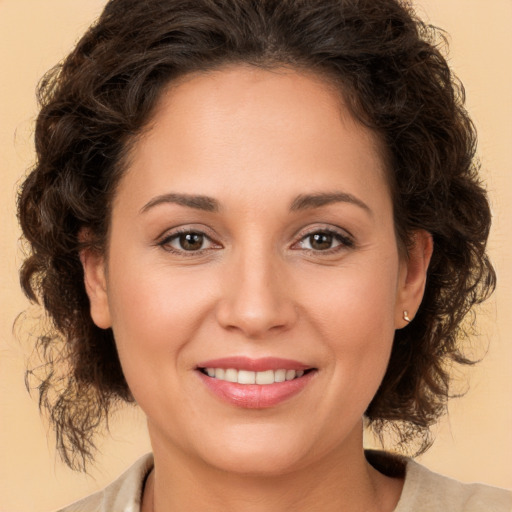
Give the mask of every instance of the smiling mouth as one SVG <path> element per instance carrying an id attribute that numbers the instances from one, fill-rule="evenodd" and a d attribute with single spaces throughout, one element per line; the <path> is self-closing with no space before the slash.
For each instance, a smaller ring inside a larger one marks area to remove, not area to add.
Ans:
<path id="1" fill-rule="evenodd" d="M 208 367 L 206 368 L 198 368 L 201 372 L 211 378 L 218 380 L 234 383 L 250 385 L 250 384 L 267 385 L 299 379 L 308 373 L 314 370 L 313 368 L 304 370 L 282 369 L 259 371 L 239 370 L 232 368 L 218 368 Z"/>

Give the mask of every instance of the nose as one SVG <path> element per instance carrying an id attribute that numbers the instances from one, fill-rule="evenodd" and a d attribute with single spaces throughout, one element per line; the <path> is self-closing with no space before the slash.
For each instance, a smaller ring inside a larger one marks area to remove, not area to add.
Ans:
<path id="1" fill-rule="evenodd" d="M 290 284 L 286 278 L 284 269 L 271 257 L 253 254 L 241 255 L 236 263 L 228 266 L 224 280 L 222 297 L 218 302 L 216 310 L 217 321 L 225 329 L 242 333 L 245 337 L 253 339 L 261 339 L 273 333 L 285 331 L 291 328 L 297 320 L 297 309 L 294 302 Z"/>

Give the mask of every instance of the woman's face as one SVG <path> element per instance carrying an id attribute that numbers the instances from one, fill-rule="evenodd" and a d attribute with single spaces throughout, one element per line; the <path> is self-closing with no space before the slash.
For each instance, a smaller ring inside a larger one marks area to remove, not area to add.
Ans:
<path id="1" fill-rule="evenodd" d="M 132 393 L 147 415 L 154 451 L 202 462 L 230 471 L 264 473 L 283 472 L 361 448 L 361 418 L 385 374 L 395 329 L 403 326 L 403 309 L 415 310 L 418 302 L 407 263 L 400 261 L 394 230 L 391 198 L 375 136 L 354 121 L 334 90 L 313 76 L 288 70 L 268 71 L 242 66 L 186 77 L 163 95 L 149 128 L 134 145 L 127 171 L 120 183 L 113 206 L 108 256 L 105 261 L 90 255 L 83 258 L 93 318 L 98 325 L 113 328 L 122 367 Z"/>

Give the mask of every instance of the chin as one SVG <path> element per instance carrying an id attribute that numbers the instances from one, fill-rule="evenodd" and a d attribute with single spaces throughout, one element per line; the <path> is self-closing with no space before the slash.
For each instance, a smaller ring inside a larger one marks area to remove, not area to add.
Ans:
<path id="1" fill-rule="evenodd" d="M 236 474 L 269 477 L 288 473 L 300 467 L 307 457 L 307 449 L 301 439 L 296 436 L 284 434 L 262 435 L 261 432 L 254 434 L 238 432 L 239 436 L 223 436 L 223 442 L 216 442 L 214 446 L 207 450 L 202 454 L 198 454 L 207 464 L 220 470 Z"/>
<path id="2" fill-rule="evenodd" d="M 269 477 L 275 477 L 292 472 L 301 466 L 295 454 L 289 453 L 270 453 L 266 450 L 247 450 L 247 452 L 236 452 L 226 453 L 220 458 L 215 456 L 214 460 L 205 461 L 217 469 L 229 473 L 262 478 Z"/>

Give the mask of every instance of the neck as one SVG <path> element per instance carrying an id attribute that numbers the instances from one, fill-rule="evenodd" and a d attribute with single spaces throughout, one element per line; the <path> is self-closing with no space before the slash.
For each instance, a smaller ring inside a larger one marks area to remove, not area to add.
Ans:
<path id="1" fill-rule="evenodd" d="M 155 468 L 149 478 L 145 489 L 142 512 L 184 512 L 192 510 L 203 510 L 229 512 L 281 512 L 291 510 L 298 512 L 316 510 L 327 512 L 343 510 L 351 511 L 369 511 L 392 512 L 398 501 L 403 483 L 400 479 L 388 478 L 371 467 L 365 459 L 362 444 L 339 448 L 324 456 L 287 473 L 266 475 L 227 471 L 208 465 L 168 445 L 164 451 L 158 443 L 154 443 Z"/>

